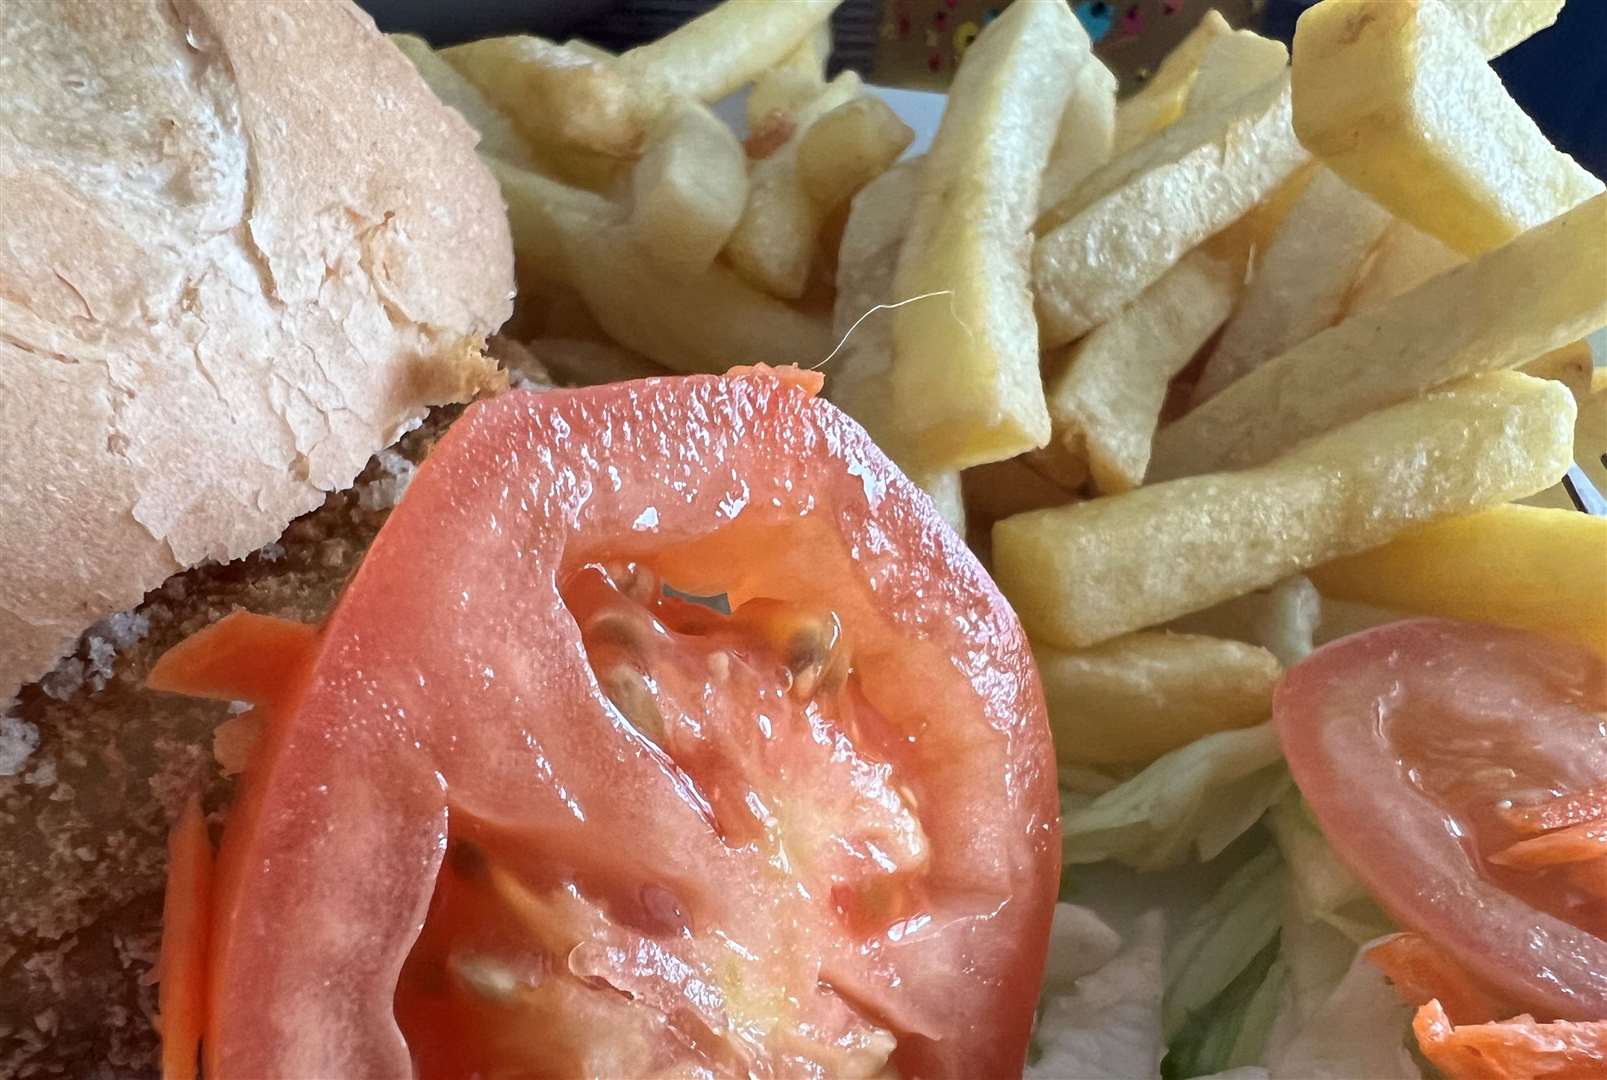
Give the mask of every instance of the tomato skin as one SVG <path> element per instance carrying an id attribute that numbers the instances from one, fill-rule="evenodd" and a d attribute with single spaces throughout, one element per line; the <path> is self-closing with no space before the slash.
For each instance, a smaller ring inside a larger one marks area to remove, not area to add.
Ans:
<path id="1" fill-rule="evenodd" d="M 1564 918 L 1556 911 L 1568 888 L 1557 879 L 1524 877 L 1489 859 L 1512 840 L 1502 824 L 1509 798 L 1539 802 L 1566 791 L 1587 791 L 1607 776 L 1607 741 L 1600 738 L 1601 713 L 1607 709 L 1607 664 L 1589 650 L 1519 631 L 1449 620 L 1423 619 L 1391 624 L 1330 643 L 1287 673 L 1274 698 L 1274 717 L 1292 773 L 1332 845 L 1396 920 L 1426 937 L 1493 991 L 1544 1018 L 1590 1020 L 1607 1016 L 1607 945 L 1599 912 L 1581 908 Z"/>
<path id="2" fill-rule="evenodd" d="M 399 972 L 424 921 L 454 815 L 514 837 L 555 860 L 667 885 L 691 908 L 757 924 L 774 898 L 728 868 L 729 856 L 667 772 L 662 755 L 627 735 L 600 692 L 558 585 L 588 558 L 651 556 L 668 581 L 691 592 L 728 592 L 734 607 L 756 596 L 832 609 L 842 620 L 863 685 L 900 736 L 888 750 L 893 770 L 908 779 L 932 850 L 926 877 L 934 899 L 923 923 L 901 923 L 872 940 L 835 943 L 805 932 L 825 983 L 902 1037 L 893 1061 L 907 1076 L 997 1076 L 1021 1071 L 1059 876 L 1058 796 L 1042 696 L 1020 626 L 981 568 L 921 495 L 849 419 L 778 378 L 752 377 L 663 379 L 574 392 L 510 393 L 470 408 L 428 459 L 319 635 L 304 678 L 260 742 L 220 850 L 205 1053 L 209 1076 L 409 1076 L 410 1055 L 391 1009 Z"/>

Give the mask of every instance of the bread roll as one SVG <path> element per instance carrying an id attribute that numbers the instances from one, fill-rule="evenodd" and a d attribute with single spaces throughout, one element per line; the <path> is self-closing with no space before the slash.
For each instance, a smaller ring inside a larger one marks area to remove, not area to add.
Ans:
<path id="1" fill-rule="evenodd" d="M 204 561 L 236 559 L 278 537 L 290 520 L 350 483 L 372 454 L 419 420 L 429 404 L 465 399 L 495 375 L 479 346 L 510 314 L 512 250 L 498 187 L 475 157 L 473 130 L 432 96 L 411 65 L 349 1 L 120 0 L 116 3 L 8 3 L 0 20 L 0 708 L 20 685 L 44 675 L 96 619 L 130 608 L 171 574 Z"/>

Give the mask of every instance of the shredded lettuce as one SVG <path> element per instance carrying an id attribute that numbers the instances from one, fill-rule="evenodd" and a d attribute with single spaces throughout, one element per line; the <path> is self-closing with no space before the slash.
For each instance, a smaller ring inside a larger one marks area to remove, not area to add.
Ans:
<path id="1" fill-rule="evenodd" d="M 1299 917 L 1307 921 L 1323 921 L 1357 944 L 1391 931 L 1392 926 L 1361 884 L 1342 862 L 1327 841 L 1298 791 L 1291 790 L 1269 810 L 1266 820 L 1289 867 Z"/>
<path id="2" fill-rule="evenodd" d="M 1276 848 L 1269 846 L 1245 863 L 1226 880 L 1210 900 L 1187 918 L 1166 954 L 1165 971 L 1164 1029 L 1169 1040 L 1179 1034 L 1191 1016 L 1204 1012 L 1271 946 L 1267 964 L 1270 968 L 1285 900 L 1287 873 Z M 1245 988 L 1246 1001 L 1257 985 L 1253 983 Z"/>
<path id="3" fill-rule="evenodd" d="M 1265 1060 L 1272 1080 L 1353 1080 L 1359 1076 L 1373 1080 L 1422 1080 L 1422 1073 L 1409 1048 L 1412 1008 L 1403 1001 L 1383 975 L 1359 952 L 1354 952 L 1350 965 L 1335 987 L 1303 1017 L 1274 1035 Z"/>
<path id="4" fill-rule="evenodd" d="M 1063 809 L 1064 859 L 1069 863 L 1089 863 L 1112 859 L 1142 871 L 1178 865 L 1192 857 L 1209 861 L 1258 821 L 1264 812 L 1289 790 L 1291 782 L 1283 765 L 1276 735 L 1269 724 L 1210 735 L 1166 754 L 1127 781 L 1081 805 L 1067 799 Z"/>
<path id="5" fill-rule="evenodd" d="M 1068 990 L 1045 996 L 1037 1028 L 1037 1057 L 1025 1070 L 1025 1080 L 1141 1080 L 1157 1077 L 1164 1045 L 1161 1034 L 1162 964 L 1162 920 L 1158 911 L 1141 916 L 1126 947 L 1104 965 L 1075 979 Z"/>
<path id="6" fill-rule="evenodd" d="M 1328 843 L 1299 792 L 1292 791 L 1268 812 L 1266 821 L 1288 866 L 1291 885 L 1282 921 L 1281 958 L 1288 972 L 1280 1006 L 1268 1040 L 1266 1059 L 1272 1080 L 1287 1078 L 1334 1080 L 1359 1076 L 1416 1079 L 1421 1075 L 1407 1047 L 1411 1011 L 1363 957 L 1357 946 L 1393 931 L 1394 927 Z"/>
<path id="7" fill-rule="evenodd" d="M 1143 933 L 1096 971 L 1088 968 L 1111 954 L 1114 936 L 1091 912 L 1075 908 L 1057 916 L 1056 943 L 1037 1033 L 1042 1055 L 1027 1072 L 1035 1080 L 1100 1077 L 1238 1080 L 1422 1080 L 1409 1046 L 1410 1011 L 1357 949 L 1393 927 L 1332 849 L 1287 774 L 1271 724 L 1207 737 L 1170 753 L 1125 780 L 1080 775 L 1062 797 L 1066 865 L 1112 861 L 1130 867 L 1140 896 L 1159 900 L 1147 874 L 1205 862 L 1234 846 L 1216 867 L 1232 870 L 1209 899 L 1184 913 L 1162 954 L 1158 916 L 1148 916 Z M 1089 871 L 1089 893 L 1097 895 L 1104 871 Z"/>
<path id="8" fill-rule="evenodd" d="M 1423 1074 L 1408 1045 L 1411 1008 L 1403 1003 L 1381 974 L 1357 953 L 1342 978 L 1304 1021 L 1294 1036 L 1281 1038 L 1275 1029 L 1262 1066 L 1239 1066 L 1205 1076 L 1200 1080 L 1423 1080 Z M 1177 1071 L 1166 1076 L 1200 1076 L 1197 1072 Z M 1275 964 L 1263 985 L 1276 978 Z M 1210 1061 L 1198 1059 L 1199 1067 L 1210 1067 Z M 1243 1023 L 1247 1029 L 1254 1019 L 1246 1016 Z"/>
<path id="9" fill-rule="evenodd" d="M 1285 912 L 1280 933 L 1281 953 L 1288 975 L 1283 1002 L 1271 1042 L 1274 1046 L 1281 1040 L 1290 1038 L 1323 1001 L 1333 992 L 1353 962 L 1357 949 L 1356 943 L 1330 924 L 1320 920 L 1308 920 L 1300 915 L 1297 901 L 1291 900 Z"/>
<path id="10" fill-rule="evenodd" d="M 1301 575 L 1283 580 L 1269 588 L 1224 601 L 1206 609 L 1179 617 L 1168 624 L 1168 628 L 1185 633 L 1194 633 L 1240 641 L 1267 648 L 1286 669 L 1303 659 L 1314 649 L 1314 636 L 1321 621 L 1324 601 L 1310 580 Z"/>
<path id="11" fill-rule="evenodd" d="M 1054 912 L 1046 964 L 1043 994 L 1050 995 L 1070 990 L 1077 979 L 1094 973 L 1114 959 L 1121 951 L 1121 937 L 1090 908 L 1068 903 L 1057 903 Z"/>
<path id="12" fill-rule="evenodd" d="M 1161 1069 L 1162 1080 L 1181 1080 L 1227 1069 L 1260 1063 L 1278 1009 L 1287 973 L 1280 956 L 1277 939 L 1268 943 L 1216 998 L 1204 1008 L 1190 1015 L 1170 1042 Z"/>
<path id="13" fill-rule="evenodd" d="M 1161 1071 L 1165 1080 L 1207 1076 L 1247 1080 L 1422 1080 L 1410 1048 L 1410 1009 L 1358 950 L 1358 945 L 1329 920 L 1304 917 L 1289 868 L 1272 848 L 1250 860 L 1186 923 L 1167 955 L 1163 1021 L 1170 1045 Z"/>

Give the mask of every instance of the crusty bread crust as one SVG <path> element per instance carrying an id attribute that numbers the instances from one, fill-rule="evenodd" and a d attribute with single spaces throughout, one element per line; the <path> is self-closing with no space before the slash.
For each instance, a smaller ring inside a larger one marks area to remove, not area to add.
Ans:
<path id="1" fill-rule="evenodd" d="M 408 62 L 348 0 L 302 3 L 291 0 L 123 0 L 117 3 L 8 4 L 0 26 L 0 294 L 0 702 L 50 669 L 96 619 L 134 606 L 147 591 L 184 567 L 242 556 L 279 536 L 289 521 L 349 484 L 375 451 L 389 444 L 433 403 L 465 400 L 495 373 L 478 346 L 510 314 L 512 251 L 498 186 L 475 157 L 473 130 L 434 98 Z"/>

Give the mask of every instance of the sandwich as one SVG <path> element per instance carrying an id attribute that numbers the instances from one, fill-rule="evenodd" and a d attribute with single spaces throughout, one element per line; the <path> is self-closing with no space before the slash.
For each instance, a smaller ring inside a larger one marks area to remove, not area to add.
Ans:
<path id="1" fill-rule="evenodd" d="M 351 4 L 139 3 L 100 5 L 8 4 L 0 35 L 0 381 L 0 717 L 3 914 L 0 1074 L 135 1067 L 151 1058 L 149 969 L 159 916 L 167 821 L 193 783 L 221 790 L 206 760 L 215 713 L 138 689 L 153 659 L 185 633 L 239 604 L 291 617 L 317 618 L 361 552 L 404 473 L 441 424 L 442 410 L 506 381 L 483 343 L 507 318 L 514 284 L 507 222 L 496 184 L 474 153 L 475 133 L 431 94 L 410 65 Z"/>

